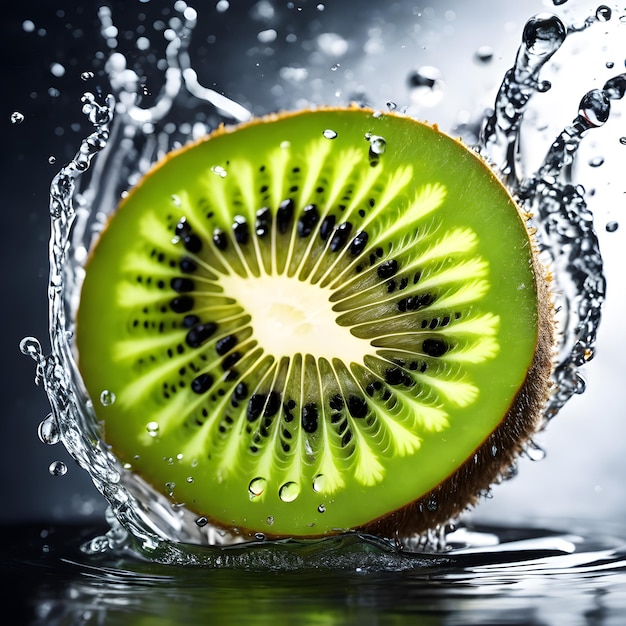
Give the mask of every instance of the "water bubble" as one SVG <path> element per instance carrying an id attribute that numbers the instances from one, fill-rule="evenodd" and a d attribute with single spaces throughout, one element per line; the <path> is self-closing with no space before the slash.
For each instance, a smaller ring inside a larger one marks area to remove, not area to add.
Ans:
<path id="1" fill-rule="evenodd" d="M 543 13 L 529 19 L 525 26 L 522 37 L 524 45 L 531 54 L 542 57 L 551 55 L 562 45 L 565 40 L 567 31 L 565 26 L 561 20 L 555 15 Z"/>
<path id="2" fill-rule="evenodd" d="M 608 80 L 603 87 L 603 91 L 606 97 L 612 100 L 618 100 L 623 98 L 626 92 L 626 74 L 621 74 Z"/>
<path id="3" fill-rule="evenodd" d="M 602 126 L 608 119 L 610 111 L 610 105 L 604 90 L 594 89 L 583 96 L 579 105 L 579 115 L 578 120 L 589 128 Z"/>
<path id="4" fill-rule="evenodd" d="M 252 480 L 249 484 L 248 488 L 250 499 L 258 498 L 264 493 L 267 485 L 266 479 L 262 477 L 257 477 Z"/>
<path id="5" fill-rule="evenodd" d="M 113 405 L 115 403 L 116 397 L 112 391 L 108 390 L 103 390 L 101 393 L 99 398 L 101 405 L 105 407 Z"/>
<path id="6" fill-rule="evenodd" d="M 292 502 L 299 496 L 300 492 L 300 486 L 295 482 L 287 482 L 280 487 L 279 494 L 280 499 L 284 502 Z"/>
<path id="7" fill-rule="evenodd" d="M 210 168 L 213 173 L 218 176 L 222 178 L 224 178 L 227 176 L 227 172 L 223 167 L 218 165 L 215 165 Z"/>
<path id="8" fill-rule="evenodd" d="M 322 132 L 323 136 L 327 139 L 334 139 L 338 136 L 337 132 L 331 129 L 327 129 Z"/>
<path id="9" fill-rule="evenodd" d="M 25 117 L 22 113 L 18 111 L 15 111 L 11 113 L 10 120 L 12 124 L 20 124 L 24 121 Z"/>
<path id="10" fill-rule="evenodd" d="M 604 5 L 600 5 L 597 9 L 595 14 L 598 21 L 605 22 L 610 20 L 612 15 L 612 10 L 608 6 Z"/>
<path id="11" fill-rule="evenodd" d="M 327 482 L 326 476 L 322 474 L 319 474 L 314 477 L 312 485 L 313 490 L 318 493 L 322 492 L 325 489 Z"/>
<path id="12" fill-rule="evenodd" d="M 22 23 L 22 28 L 24 32 L 34 32 L 36 27 L 33 21 L 31 20 L 24 20 Z"/>
<path id="13" fill-rule="evenodd" d="M 201 528 L 207 525 L 208 524 L 208 520 L 205 516 L 201 516 L 196 519 L 195 522 L 196 525 Z"/>
<path id="14" fill-rule="evenodd" d="M 607 232 L 612 233 L 618 230 L 619 225 L 617 221 L 611 221 L 607 223 L 605 227 Z"/>
<path id="15" fill-rule="evenodd" d="M 50 413 L 39 423 L 38 432 L 38 436 L 41 442 L 50 445 L 55 445 L 60 439 L 60 431 L 54 414 Z"/>
<path id="16" fill-rule="evenodd" d="M 369 140 L 371 154 L 378 156 L 382 155 L 386 150 L 386 140 L 381 136 L 368 134 L 365 138 Z"/>
<path id="17" fill-rule="evenodd" d="M 146 426 L 146 430 L 149 436 L 154 437 L 158 436 L 159 430 L 159 423 L 155 421 L 150 421 Z"/>
<path id="18" fill-rule="evenodd" d="M 65 463 L 61 461 L 53 461 L 49 466 L 48 470 L 51 476 L 64 476 L 67 472 L 67 467 Z"/>
<path id="19" fill-rule="evenodd" d="M 64 66 L 61 64 L 57 62 L 53 63 L 52 63 L 50 67 L 50 71 L 53 75 L 54 76 L 58 78 L 64 76 L 66 71 Z"/>
<path id="20" fill-rule="evenodd" d="M 24 355 L 29 356 L 36 361 L 40 361 L 43 355 L 41 346 L 40 342 L 36 338 L 28 336 L 21 340 L 19 346 L 20 350 Z"/>

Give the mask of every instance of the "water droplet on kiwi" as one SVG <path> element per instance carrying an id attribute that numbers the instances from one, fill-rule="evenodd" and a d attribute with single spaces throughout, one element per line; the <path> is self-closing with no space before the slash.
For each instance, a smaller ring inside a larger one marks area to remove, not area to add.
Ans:
<path id="1" fill-rule="evenodd" d="M 223 167 L 218 165 L 215 165 L 210 168 L 211 172 L 218 176 L 222 178 L 224 178 L 227 176 L 227 172 Z"/>
<path id="2" fill-rule="evenodd" d="M 327 482 L 326 476 L 322 474 L 318 474 L 318 475 L 314 477 L 312 485 L 314 491 L 318 493 L 322 492 L 325 489 Z"/>
<path id="3" fill-rule="evenodd" d="M 320 504 L 317 509 L 319 513 L 324 513 L 326 512 L 326 508 L 324 504 Z"/>
<path id="4" fill-rule="evenodd" d="M 146 426 L 146 430 L 151 437 L 156 437 L 158 434 L 159 430 L 159 426 L 158 422 L 154 421 L 150 421 Z"/>
<path id="5" fill-rule="evenodd" d="M 390 111 L 394 111 L 397 109 L 397 105 L 395 102 L 391 101 L 387 101 L 386 104 L 388 110 Z"/>
<path id="6" fill-rule="evenodd" d="M 618 229 L 619 225 L 617 221 L 611 221 L 606 224 L 605 228 L 607 232 L 612 233 L 616 231 Z"/>
<path id="7" fill-rule="evenodd" d="M 287 482 L 280 487 L 279 494 L 280 499 L 284 502 L 293 502 L 299 496 L 300 492 L 300 487 L 298 483 L 294 482 Z"/>
<path id="8" fill-rule="evenodd" d="M 256 532 L 254 536 L 257 541 L 265 541 L 266 537 L 264 533 L 260 532 Z"/>
<path id="9" fill-rule="evenodd" d="M 438 509 L 438 502 L 436 498 L 434 497 L 430 497 L 432 498 L 429 498 L 426 504 L 426 507 L 428 511 L 432 512 L 436 512 Z"/>
<path id="10" fill-rule="evenodd" d="M 10 120 L 12 124 L 20 124 L 24 121 L 25 117 L 22 113 L 18 111 L 15 111 L 11 113 Z"/>
<path id="11" fill-rule="evenodd" d="M 48 470 L 51 476 L 64 476 L 67 472 L 67 467 L 65 463 L 61 461 L 53 461 L 49 466 Z"/>
<path id="12" fill-rule="evenodd" d="M 533 441 L 530 441 L 525 447 L 524 451 L 528 458 L 533 461 L 540 461 L 544 459 L 546 455 L 545 450 Z"/>
<path id="13" fill-rule="evenodd" d="M 116 397 L 112 391 L 108 390 L 103 390 L 100 395 L 99 399 L 102 406 L 107 407 L 112 405 L 115 403 Z"/>
<path id="14" fill-rule="evenodd" d="M 60 436 L 60 431 L 54 414 L 50 413 L 39 423 L 38 432 L 38 436 L 41 441 L 46 444 L 51 445 L 58 443 Z"/>
<path id="15" fill-rule="evenodd" d="M 367 138 L 369 142 L 370 146 L 370 152 L 374 155 L 379 156 L 383 154 L 386 150 L 386 141 L 383 136 L 373 135 L 369 135 Z"/>
<path id="16" fill-rule="evenodd" d="M 194 482 L 194 478 L 192 476 L 188 476 L 186 479 L 187 484 L 188 483 L 192 483 Z"/>
<path id="17" fill-rule="evenodd" d="M 263 494 L 267 486 L 267 482 L 265 478 L 261 477 L 257 477 L 252 480 L 249 484 L 248 490 L 251 498 L 252 499 L 259 497 Z"/>
<path id="18" fill-rule="evenodd" d="M 327 139 L 334 139 L 338 136 L 337 132 L 331 129 L 325 129 L 322 134 Z"/>
<path id="19" fill-rule="evenodd" d="M 272 526 L 274 522 L 274 516 L 271 515 L 266 518 L 266 524 Z"/>

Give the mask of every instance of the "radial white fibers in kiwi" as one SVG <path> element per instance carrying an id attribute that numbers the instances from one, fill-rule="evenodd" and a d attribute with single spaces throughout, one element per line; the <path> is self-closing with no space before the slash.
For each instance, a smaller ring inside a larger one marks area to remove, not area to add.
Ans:
<path id="1" fill-rule="evenodd" d="M 88 259 L 76 327 L 80 371 L 91 396 L 97 400 L 106 389 L 116 401 L 96 408 L 107 442 L 117 456 L 157 490 L 220 527 L 277 536 L 318 536 L 356 528 L 382 533 L 423 531 L 460 513 L 507 468 L 537 427 L 551 367 L 552 321 L 547 287 L 523 216 L 503 185 L 475 153 L 432 127 L 399 115 L 346 107 L 272 116 L 232 129 L 221 129 L 203 140 L 171 154 L 127 194 Z"/>

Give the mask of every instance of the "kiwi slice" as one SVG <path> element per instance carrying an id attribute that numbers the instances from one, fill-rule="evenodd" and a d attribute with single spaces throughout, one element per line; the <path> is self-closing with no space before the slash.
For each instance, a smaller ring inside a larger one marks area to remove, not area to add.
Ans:
<path id="1" fill-rule="evenodd" d="M 489 167 L 475 152 L 431 126 L 400 115 L 349 107 L 273 115 L 233 128 L 221 128 L 205 139 L 167 155 L 125 197 L 89 256 L 76 324 L 79 368 L 113 452 L 154 488 L 219 527 L 272 536 L 321 536 L 354 528 L 386 535 L 424 531 L 459 514 L 504 473 L 538 426 L 551 372 L 553 333 L 549 289 L 523 214 Z M 97 403 L 104 391 L 109 402 Z"/>

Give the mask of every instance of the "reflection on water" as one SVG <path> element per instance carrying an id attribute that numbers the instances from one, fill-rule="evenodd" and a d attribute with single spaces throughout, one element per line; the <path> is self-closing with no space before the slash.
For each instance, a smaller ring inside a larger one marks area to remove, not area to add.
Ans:
<path id="1" fill-rule="evenodd" d="M 485 527 L 460 529 L 450 538 L 454 545 L 443 553 L 408 554 L 374 538 L 347 536 L 327 540 L 214 549 L 213 554 L 203 550 L 195 564 L 189 562 L 193 551 L 184 551 L 184 565 L 175 564 L 177 554 L 170 554 L 171 564 L 143 561 L 122 552 L 86 558 L 78 546 L 101 529 L 23 527 L 12 534 L 18 542 L 4 548 L 13 574 L 9 589 L 21 603 L 20 625 L 41 626 L 119 624 L 165 625 L 170 624 L 295 624 L 305 625 L 364 624 L 403 624 L 450 625 L 459 624 L 538 625 L 621 625 L 626 611 L 626 543 L 607 536 L 600 540 L 590 540 L 575 532 Z M 463 547 L 468 540 L 474 547 Z"/>

